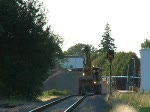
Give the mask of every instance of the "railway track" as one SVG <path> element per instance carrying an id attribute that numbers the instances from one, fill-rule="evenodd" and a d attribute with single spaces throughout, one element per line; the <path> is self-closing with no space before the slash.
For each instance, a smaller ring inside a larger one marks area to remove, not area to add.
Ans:
<path id="1" fill-rule="evenodd" d="M 88 96 L 86 95 L 84 96 L 77 101 L 64 111 L 65 112 L 72 112 L 84 99 Z"/>
<path id="2" fill-rule="evenodd" d="M 91 96 L 89 95 L 82 96 L 76 95 L 70 95 L 65 97 L 64 97 L 51 102 L 46 104 L 34 109 L 29 111 L 30 112 L 46 112 L 50 111 L 51 107 L 56 106 L 60 103 L 63 103 L 61 104 L 59 105 L 65 105 L 67 104 L 63 104 L 66 103 L 64 102 L 74 97 L 79 97 L 75 99 L 77 100 L 75 101 L 74 99 L 72 104 L 71 102 L 70 104 L 70 100 L 66 107 L 65 108 L 64 110 L 64 106 L 62 111 L 67 112 L 71 112 L 84 100 L 87 96 Z M 55 107 L 54 107 L 55 110 L 57 108 Z M 58 109 L 59 107 L 60 106 L 57 107 Z"/>

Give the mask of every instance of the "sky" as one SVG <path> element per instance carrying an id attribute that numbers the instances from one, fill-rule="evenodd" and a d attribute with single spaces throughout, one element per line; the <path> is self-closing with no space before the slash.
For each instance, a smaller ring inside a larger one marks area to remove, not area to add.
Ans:
<path id="1" fill-rule="evenodd" d="M 48 23 L 50 26 L 51 24 L 51 30 L 55 32 L 54 33 L 59 35 L 64 39 L 64 43 L 62 48 L 65 52 L 69 47 L 73 46 L 78 43 L 89 44 L 90 44 L 99 49 L 99 45 L 103 35 L 106 24 L 107 23 L 109 23 L 111 31 L 111 36 L 114 40 L 115 38 L 114 44 L 115 44 L 117 48 L 117 52 L 118 52 L 122 51 L 127 52 L 131 51 L 136 53 L 139 58 L 140 54 L 139 50 L 141 49 L 141 43 L 143 43 L 145 39 L 150 39 L 150 1 L 148 0 L 41 0 L 48 11 L 49 11 L 47 15 Z"/>

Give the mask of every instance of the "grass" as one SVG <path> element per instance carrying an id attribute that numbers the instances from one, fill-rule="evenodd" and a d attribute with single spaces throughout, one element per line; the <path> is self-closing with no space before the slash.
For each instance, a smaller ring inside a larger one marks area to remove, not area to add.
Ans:
<path id="1" fill-rule="evenodd" d="M 53 89 L 48 91 L 43 92 L 41 96 L 40 96 L 37 98 L 43 101 L 55 98 L 67 95 L 69 94 L 68 91 L 64 90 L 60 91 L 60 90 Z"/>
<path id="2" fill-rule="evenodd" d="M 109 111 L 107 112 L 119 112 L 119 109 L 122 112 L 150 112 L 150 93 L 117 93 L 119 92 L 112 94 L 110 97 L 108 104 L 109 104 L 108 109 Z"/>
<path id="3" fill-rule="evenodd" d="M 66 90 L 60 91 L 61 90 L 51 89 L 53 90 L 46 91 L 42 93 L 41 97 L 46 97 L 53 96 L 57 96 L 68 95 L 69 94 Z"/>

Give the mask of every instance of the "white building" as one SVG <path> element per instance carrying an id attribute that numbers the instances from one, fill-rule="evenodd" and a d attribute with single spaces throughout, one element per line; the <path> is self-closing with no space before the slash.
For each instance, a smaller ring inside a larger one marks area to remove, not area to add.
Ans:
<path id="1" fill-rule="evenodd" d="M 142 49 L 140 50 L 141 58 L 141 91 L 144 92 L 150 92 L 150 49 Z"/>
<path id="2" fill-rule="evenodd" d="M 64 67 L 68 69 L 82 69 L 84 67 L 83 60 L 84 62 L 84 57 L 82 56 L 66 56 L 65 58 Z"/>

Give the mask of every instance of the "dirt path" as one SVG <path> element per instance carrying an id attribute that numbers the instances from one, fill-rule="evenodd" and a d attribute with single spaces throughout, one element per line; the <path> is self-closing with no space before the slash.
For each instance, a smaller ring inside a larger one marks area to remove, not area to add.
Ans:
<path id="1" fill-rule="evenodd" d="M 67 72 L 59 71 L 52 76 L 47 79 L 44 83 L 44 87 L 43 89 L 44 91 L 52 89 L 65 90 L 66 90 L 70 93 L 73 94 L 77 94 L 78 92 L 78 79 L 81 74 L 82 73 L 75 71 L 77 72 L 69 72 L 69 71 Z"/>

